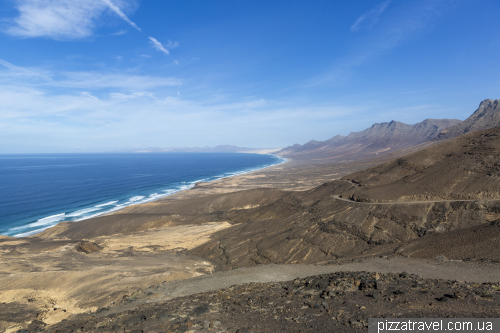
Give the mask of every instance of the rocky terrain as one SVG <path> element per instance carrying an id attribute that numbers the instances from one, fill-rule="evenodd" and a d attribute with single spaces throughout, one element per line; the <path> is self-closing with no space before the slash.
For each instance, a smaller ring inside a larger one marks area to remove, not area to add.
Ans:
<path id="1" fill-rule="evenodd" d="M 471 283 L 449 280 L 424 279 L 410 273 L 385 274 L 362 272 L 340 272 L 280 282 L 244 284 L 178 298 L 165 302 L 146 302 L 162 289 L 162 285 L 141 289 L 109 308 L 101 308 L 97 312 L 75 316 L 49 328 L 36 320 L 24 332 L 222 332 L 357 332 L 366 331 L 369 318 L 394 318 L 463 317 L 496 318 L 500 313 L 500 287 L 498 283 Z M 142 298 L 144 305 L 127 310 L 120 310 L 124 305 Z"/>
<path id="2" fill-rule="evenodd" d="M 230 332 L 299 332 L 322 331 L 353 332 L 365 330 L 368 317 L 497 317 L 499 312 L 500 250 L 500 127 L 470 132 L 448 141 L 427 141 L 426 148 L 401 157 L 398 152 L 408 152 L 417 146 L 355 162 L 301 164 L 294 161 L 270 169 L 211 183 L 201 183 L 191 190 L 153 202 L 129 207 L 115 213 L 76 223 L 64 222 L 33 237 L 20 238 L 0 237 L 0 328 L 9 332 L 85 332 L 176 332 L 199 331 Z M 470 118 L 480 122 L 496 109 L 495 101 L 483 102 L 480 114 Z M 401 127 L 393 123 L 395 137 Z M 476 128 L 472 120 L 466 128 Z M 230 286 L 247 282 L 254 284 Z"/>
<path id="3" fill-rule="evenodd" d="M 453 126 L 448 127 L 439 133 L 434 139 L 434 141 L 447 140 L 474 131 L 482 130 L 494 127 L 500 126 L 500 100 L 495 100 L 487 99 L 481 102 L 479 107 L 469 118 L 462 122 Z"/>
<path id="4" fill-rule="evenodd" d="M 414 125 L 408 125 L 397 121 L 393 121 L 386 123 L 378 123 L 363 131 L 359 132 L 352 132 L 346 137 L 339 135 L 325 141 L 311 141 L 303 145 L 296 144 L 276 152 L 283 156 L 292 158 L 298 161 L 306 160 L 310 163 L 312 160 L 316 163 L 330 163 L 343 160 L 358 160 L 394 152 L 403 149 L 418 145 L 433 139 L 443 130 L 448 127 L 458 124 L 461 120 L 451 119 L 427 119 Z"/>
<path id="5" fill-rule="evenodd" d="M 357 201 L 385 201 L 438 200 L 477 199 L 500 198 L 500 184 L 497 179 L 500 175 L 500 128 L 496 127 L 491 129 L 473 132 L 383 164 L 346 176 L 342 179 L 351 181 L 358 185 L 355 189 L 351 191 L 350 197 Z"/>

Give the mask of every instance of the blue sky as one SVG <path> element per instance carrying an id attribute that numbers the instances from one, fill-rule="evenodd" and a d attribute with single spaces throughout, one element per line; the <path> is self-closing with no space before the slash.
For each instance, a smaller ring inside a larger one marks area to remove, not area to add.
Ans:
<path id="1" fill-rule="evenodd" d="M 427 118 L 467 118 L 483 99 L 500 99 L 500 2 L 496 0 L 457 0 L 261 1 L 257 0 L 221 1 L 184 0 L 180 1 L 98 0 L 5 0 L 0 3 L 0 153 L 88 152 L 140 147 L 212 146 L 226 144 L 250 147 L 282 147 L 315 139 L 324 140 L 336 135 L 362 130 L 374 123 L 396 120 L 412 124 Z"/>

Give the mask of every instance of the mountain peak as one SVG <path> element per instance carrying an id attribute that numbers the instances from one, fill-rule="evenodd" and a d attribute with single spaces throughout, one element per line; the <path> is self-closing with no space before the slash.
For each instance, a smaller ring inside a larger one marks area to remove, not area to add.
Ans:
<path id="1" fill-rule="evenodd" d="M 487 99 L 481 102 L 477 110 L 468 118 L 459 124 L 445 129 L 434 140 L 445 140 L 457 137 L 466 133 L 474 131 L 482 130 L 498 126 L 500 126 L 500 100 Z"/>
<path id="2" fill-rule="evenodd" d="M 447 119 L 437 120 L 428 120 L 412 125 L 405 124 L 401 122 L 393 120 L 389 122 L 376 123 L 366 130 L 358 132 L 352 132 L 346 137 L 338 135 L 325 141 L 317 141 L 313 140 L 303 145 L 296 145 L 285 148 L 278 153 L 295 158 L 296 159 L 325 160 L 332 161 L 335 159 L 345 159 L 354 160 L 391 152 L 413 146 L 430 140 L 440 133 L 440 131 L 449 126 L 457 124 L 461 120 Z"/>

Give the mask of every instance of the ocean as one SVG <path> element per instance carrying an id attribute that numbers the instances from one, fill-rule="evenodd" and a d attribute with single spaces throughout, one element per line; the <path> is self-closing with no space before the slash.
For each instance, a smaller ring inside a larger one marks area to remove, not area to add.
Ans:
<path id="1" fill-rule="evenodd" d="M 273 155 L 227 153 L 170 153 L 120 154 L 41 154 L 19 155 L 0 155 L 0 235 L 20 237 L 32 235 L 42 231 L 62 221 L 79 221 L 118 210 L 127 206 L 151 201 L 193 187 L 196 182 L 205 182 L 241 174 L 284 162 L 284 160 Z"/>

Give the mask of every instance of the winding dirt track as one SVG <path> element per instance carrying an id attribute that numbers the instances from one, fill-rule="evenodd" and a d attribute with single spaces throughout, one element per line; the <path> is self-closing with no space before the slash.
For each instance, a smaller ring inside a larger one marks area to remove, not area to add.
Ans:
<path id="1" fill-rule="evenodd" d="M 439 200 L 417 201 L 408 201 L 386 202 L 362 202 L 356 201 L 349 199 L 343 198 L 338 195 L 332 195 L 331 197 L 336 200 L 339 200 L 351 203 L 359 204 L 376 205 L 383 205 L 406 204 L 426 204 L 430 203 L 453 202 L 463 202 L 494 201 L 500 201 L 500 199 L 465 199 L 443 200 Z"/>
<path id="2" fill-rule="evenodd" d="M 478 283 L 490 282 L 495 283 L 500 281 L 500 266 L 477 263 L 469 263 L 457 261 L 444 261 L 417 259 L 401 257 L 391 257 L 386 259 L 380 258 L 371 258 L 343 264 L 326 266 L 304 265 L 259 265 L 254 267 L 242 268 L 227 271 L 223 271 L 184 280 L 170 281 L 160 285 L 153 296 L 146 299 L 139 299 L 125 305 L 121 305 L 110 309 L 113 313 L 138 306 L 145 302 L 158 302 L 209 291 L 225 288 L 236 285 L 254 282 L 258 283 L 279 282 L 316 275 L 346 271 L 352 272 L 363 271 L 385 273 L 400 273 L 404 271 L 425 278 L 464 281 Z"/>

